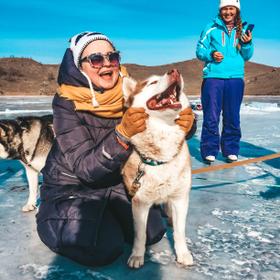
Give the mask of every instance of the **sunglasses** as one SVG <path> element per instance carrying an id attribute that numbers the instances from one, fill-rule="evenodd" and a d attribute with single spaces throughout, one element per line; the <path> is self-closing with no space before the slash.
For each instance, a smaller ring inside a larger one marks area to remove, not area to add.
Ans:
<path id="1" fill-rule="evenodd" d="M 103 67 L 105 62 L 105 58 L 109 61 L 112 66 L 115 67 L 119 66 L 120 62 L 120 52 L 118 51 L 113 51 L 115 52 L 110 52 L 106 54 L 99 53 L 95 53 L 91 54 L 90 55 L 83 58 L 81 58 L 80 63 L 85 62 L 89 62 L 92 68 L 101 68 Z"/>

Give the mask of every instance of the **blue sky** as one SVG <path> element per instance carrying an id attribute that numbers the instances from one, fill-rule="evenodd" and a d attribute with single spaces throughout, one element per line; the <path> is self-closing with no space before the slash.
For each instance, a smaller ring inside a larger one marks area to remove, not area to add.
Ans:
<path id="1" fill-rule="evenodd" d="M 219 0 L 202 0 L 198 1 L 176 0 L 144 0 L 140 1 L 136 0 L 83 0 L 79 1 L 67 0 L 20 0 L 6 1 L 0 0 L 0 9 L 1 13 L 0 22 L 0 57 L 8 57 L 12 55 L 16 57 L 30 57 L 42 63 L 60 63 L 64 52 L 68 45 L 68 39 L 73 35 L 82 31 L 99 31 L 109 36 L 122 54 L 122 61 L 126 63 L 135 63 L 145 65 L 158 65 L 186 60 L 194 58 L 196 45 L 200 33 L 207 23 L 217 14 Z M 255 24 L 254 36 L 255 48 L 255 53 L 252 61 L 269 65 L 280 67 L 280 23 L 279 16 L 280 0 L 241 0 L 242 19 Z"/>

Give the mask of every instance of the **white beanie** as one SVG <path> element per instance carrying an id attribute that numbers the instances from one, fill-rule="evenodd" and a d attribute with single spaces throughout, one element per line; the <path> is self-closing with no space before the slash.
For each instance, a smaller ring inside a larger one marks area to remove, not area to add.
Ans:
<path id="1" fill-rule="evenodd" d="M 75 35 L 69 40 L 70 44 L 70 49 L 72 50 L 74 62 L 77 68 L 79 68 L 80 61 L 79 61 L 84 50 L 90 43 L 96 40 L 104 40 L 109 42 L 115 50 L 115 48 L 113 44 L 109 38 L 103 34 L 99 32 L 93 32 L 87 31 Z"/>
<path id="2" fill-rule="evenodd" d="M 240 11 L 240 0 L 220 0 L 220 4 L 219 7 L 220 9 L 226 6 L 233 6 L 239 9 Z"/>

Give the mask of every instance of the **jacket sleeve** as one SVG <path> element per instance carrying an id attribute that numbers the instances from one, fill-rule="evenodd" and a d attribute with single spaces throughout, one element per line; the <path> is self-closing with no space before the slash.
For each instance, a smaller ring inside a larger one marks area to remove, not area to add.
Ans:
<path id="1" fill-rule="evenodd" d="M 53 101 L 54 121 L 54 129 L 57 141 L 61 150 L 64 155 L 69 166 L 76 176 L 86 182 L 93 183 L 98 180 L 118 169 L 131 153 L 131 148 L 129 144 L 126 150 L 119 142 L 114 129 L 108 131 L 108 133 L 104 139 L 97 146 L 88 129 L 81 121 L 75 111 L 73 103 L 61 97 L 55 96 Z"/>
<path id="2" fill-rule="evenodd" d="M 212 54 L 212 53 L 214 50 L 211 46 L 211 35 L 210 35 L 213 28 L 212 28 L 209 26 L 204 29 L 204 30 L 201 34 L 200 38 L 197 44 L 196 50 L 196 54 L 197 58 L 201 60 L 206 62 L 210 62 L 213 61 Z"/>
<path id="3" fill-rule="evenodd" d="M 254 50 L 254 46 L 252 41 L 248 43 L 244 43 L 241 41 L 240 40 L 240 44 L 241 48 L 240 51 L 242 58 L 243 56 L 244 61 L 248 61 L 253 55 Z M 248 24 L 246 21 L 243 27 L 243 32 L 245 32 L 247 28 Z"/>
<path id="4" fill-rule="evenodd" d="M 241 55 L 245 61 L 247 61 L 253 56 L 254 48 L 253 42 L 252 41 L 248 43 L 241 43 L 241 50 L 240 48 Z"/>

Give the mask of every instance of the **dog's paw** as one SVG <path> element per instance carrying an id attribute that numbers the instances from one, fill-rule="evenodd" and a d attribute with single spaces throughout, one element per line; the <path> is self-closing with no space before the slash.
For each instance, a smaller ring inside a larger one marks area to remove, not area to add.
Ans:
<path id="1" fill-rule="evenodd" d="M 34 211 L 37 207 L 35 205 L 31 204 L 27 204 L 22 207 L 22 212 L 27 212 Z"/>
<path id="2" fill-rule="evenodd" d="M 193 266 L 192 265 L 194 264 L 193 259 L 193 258 L 190 252 L 188 252 L 190 251 L 186 252 L 177 256 L 177 260 L 176 260 L 179 267 Z"/>
<path id="3" fill-rule="evenodd" d="M 136 256 L 132 254 L 129 258 L 127 263 L 130 268 L 134 268 L 137 269 L 144 265 L 144 256 Z"/>

